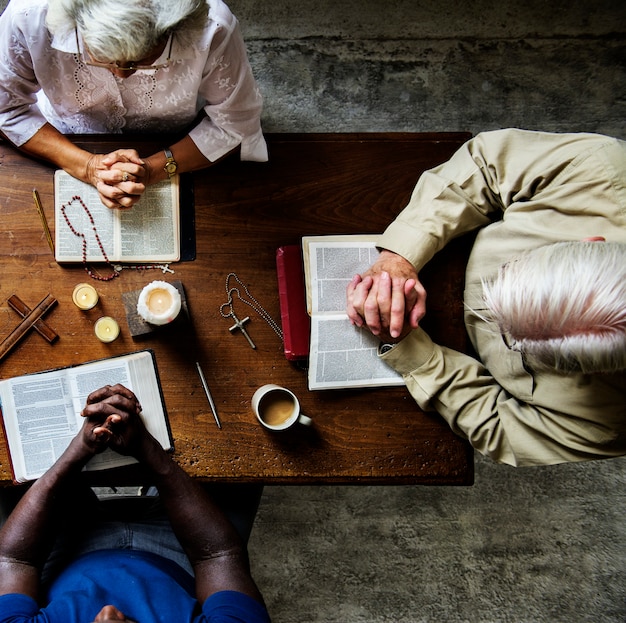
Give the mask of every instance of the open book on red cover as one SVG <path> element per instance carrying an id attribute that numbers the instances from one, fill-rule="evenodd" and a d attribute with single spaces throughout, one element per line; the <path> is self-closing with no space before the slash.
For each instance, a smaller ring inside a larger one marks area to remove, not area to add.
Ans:
<path id="1" fill-rule="evenodd" d="M 307 312 L 302 249 L 300 245 L 287 245 L 277 249 L 276 258 L 280 308 L 283 333 L 285 357 L 291 361 L 306 359 L 309 353 L 310 325 L 310 318 Z"/>
<path id="2" fill-rule="evenodd" d="M 302 239 L 307 309 L 310 314 L 310 341 L 308 367 L 308 387 L 312 390 L 404 385 L 403 377 L 378 355 L 379 338 L 369 332 L 352 324 L 346 312 L 346 289 L 355 274 L 363 274 L 377 259 L 379 252 L 377 245 L 379 234 L 349 234 L 345 235 L 306 236 Z"/>

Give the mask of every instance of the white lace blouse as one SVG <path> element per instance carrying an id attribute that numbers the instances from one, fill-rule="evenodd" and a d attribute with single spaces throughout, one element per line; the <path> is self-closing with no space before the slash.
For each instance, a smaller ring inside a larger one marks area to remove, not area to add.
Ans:
<path id="1" fill-rule="evenodd" d="M 242 160 L 267 161 L 267 150 L 260 123 L 262 98 L 253 76 L 237 20 L 222 0 L 209 0 L 210 18 L 204 32 L 184 47 L 174 33 L 170 63 L 165 68 L 138 71 L 129 77 L 119 78 L 106 69 L 86 65 L 78 51 L 74 33 L 63 37 L 52 36 L 45 26 L 47 0 L 11 0 L 0 18 L 0 130 L 18 147 L 31 138 L 47 121 L 64 134 L 85 133 L 173 133 L 187 128 L 204 108 L 206 115 L 188 134 L 208 160 L 215 161 L 240 144 Z M 169 46 L 155 64 L 164 63 Z"/>

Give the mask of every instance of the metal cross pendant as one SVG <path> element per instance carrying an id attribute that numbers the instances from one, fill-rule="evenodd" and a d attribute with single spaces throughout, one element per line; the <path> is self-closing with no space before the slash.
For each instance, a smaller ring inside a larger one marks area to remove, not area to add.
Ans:
<path id="1" fill-rule="evenodd" d="M 247 340 L 253 350 L 257 348 L 243 325 L 251 319 L 249 317 L 239 320 L 231 308 L 231 316 L 235 324 L 228 329 L 232 333 L 237 330 L 240 330 Z"/>

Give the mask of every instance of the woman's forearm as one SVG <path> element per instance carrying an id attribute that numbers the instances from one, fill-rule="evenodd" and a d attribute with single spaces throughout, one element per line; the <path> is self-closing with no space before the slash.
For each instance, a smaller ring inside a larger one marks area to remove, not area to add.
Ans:
<path id="1" fill-rule="evenodd" d="M 96 156 L 72 143 L 69 138 L 58 131 L 51 124 L 46 124 L 30 139 L 23 144 L 19 149 L 32 156 L 47 161 L 64 170 L 74 177 L 87 183 L 95 185 L 97 181 L 95 177 Z M 190 137 L 187 136 L 171 146 L 163 145 L 170 149 L 177 164 L 177 173 L 182 173 L 194 171 L 209 167 L 215 163 L 207 159 L 198 148 Z M 148 179 L 143 179 L 144 183 L 153 184 L 168 178 L 168 174 L 165 170 L 166 156 L 164 148 L 144 159 L 145 164 L 149 172 Z"/>
<path id="2" fill-rule="evenodd" d="M 64 170 L 74 177 L 87 183 L 93 183 L 90 173 L 90 165 L 93 161 L 94 155 L 72 143 L 69 139 L 50 124 L 45 124 L 37 133 L 22 145 L 19 149 L 32 156 L 47 161 Z"/>
<path id="3" fill-rule="evenodd" d="M 149 171 L 149 175 L 148 184 L 152 184 L 168 178 L 168 174 L 165 170 L 166 158 L 165 150 L 166 146 L 170 150 L 177 165 L 177 173 L 185 173 L 208 168 L 216 163 L 207 159 L 198 148 L 190 137 L 187 136 L 170 146 L 164 145 L 164 149 L 157 152 L 144 159 Z M 237 150 L 237 147 L 224 157 Z"/>

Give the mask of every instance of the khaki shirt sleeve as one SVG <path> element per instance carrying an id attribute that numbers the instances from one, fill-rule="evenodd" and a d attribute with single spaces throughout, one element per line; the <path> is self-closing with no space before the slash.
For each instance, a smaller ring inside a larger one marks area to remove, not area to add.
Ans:
<path id="1" fill-rule="evenodd" d="M 482 133 L 466 143 L 445 163 L 422 174 L 406 207 L 388 227 L 379 239 L 379 246 L 399 254 L 412 263 L 418 272 L 429 260 L 453 238 L 485 226 L 501 218 L 510 206 L 523 206 L 548 188 L 553 188 L 570 165 L 573 170 L 585 150 L 614 140 L 607 137 L 585 133 L 557 134 L 508 129 Z"/>
<path id="2" fill-rule="evenodd" d="M 437 411 L 448 423 L 455 433 L 465 438 L 480 452 L 499 462 L 515 464 L 515 457 L 498 415 L 499 403 L 509 398 L 479 361 L 467 355 L 435 344 L 423 330 L 418 328 L 387 353 L 381 356 L 386 362 L 403 375 L 407 388 L 421 409 L 425 411 Z"/>
<path id="3" fill-rule="evenodd" d="M 603 422 L 594 422 L 590 419 L 579 422 L 553 410 L 514 397 L 502 387 L 479 361 L 470 356 L 435 344 L 423 330 L 418 328 L 381 357 L 402 375 L 409 391 L 421 409 L 425 411 L 437 411 L 449 424 L 453 432 L 467 439 L 476 450 L 497 462 L 518 466 L 547 465 L 619 456 L 624 453 L 622 436 L 615 437 L 615 430 Z"/>

